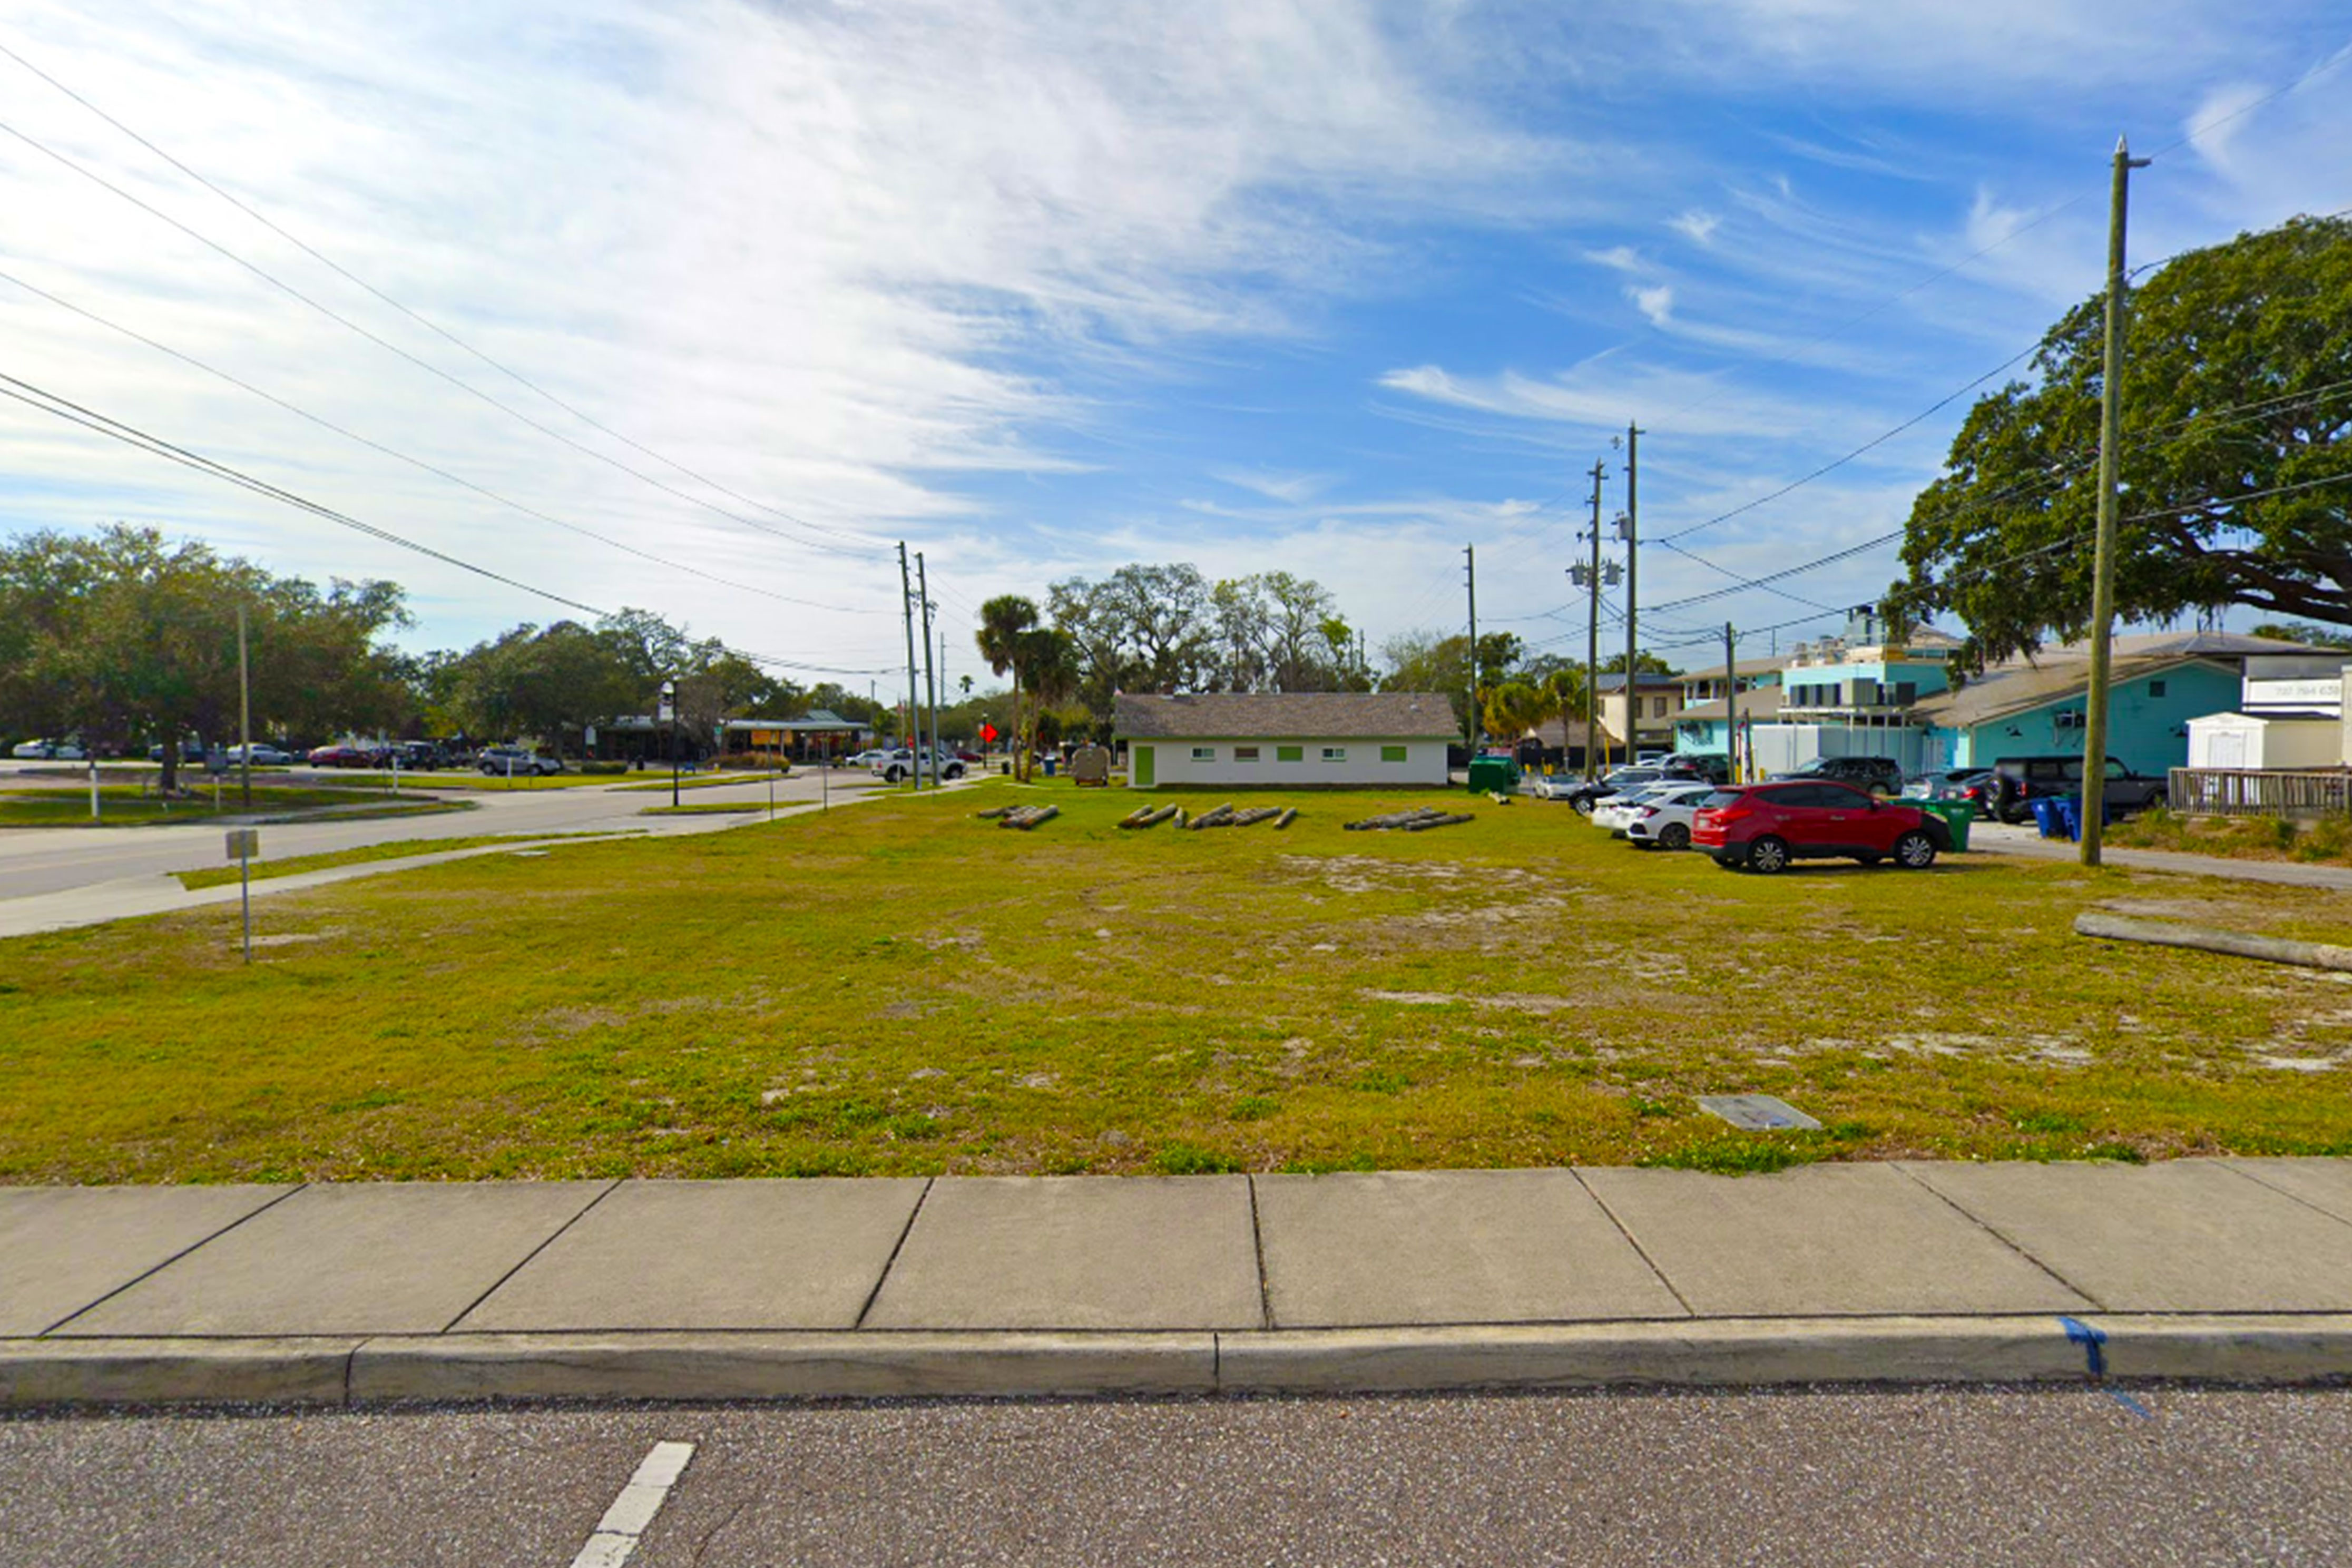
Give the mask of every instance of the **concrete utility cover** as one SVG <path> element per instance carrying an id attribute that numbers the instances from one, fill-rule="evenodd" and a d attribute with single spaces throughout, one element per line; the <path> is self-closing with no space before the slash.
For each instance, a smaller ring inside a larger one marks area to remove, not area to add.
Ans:
<path id="1" fill-rule="evenodd" d="M 1819 1130 L 1822 1124 L 1778 1098 L 1766 1095 L 1698 1096 L 1700 1108 L 1743 1130 L 1769 1130 L 1783 1129 Z"/>

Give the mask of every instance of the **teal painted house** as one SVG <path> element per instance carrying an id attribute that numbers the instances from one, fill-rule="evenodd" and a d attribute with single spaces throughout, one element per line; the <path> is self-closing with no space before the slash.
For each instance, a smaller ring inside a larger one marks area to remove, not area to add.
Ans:
<path id="1" fill-rule="evenodd" d="M 2046 649 L 2031 664 L 2021 660 L 1994 668 L 1959 688 L 1923 700 L 1913 710 L 1913 721 L 1925 728 L 1932 765 L 1943 767 L 1990 766 L 2000 757 L 2079 753 L 2083 748 L 2088 676 L 2087 652 L 2077 646 Z M 2251 640 L 2224 633 L 2117 637 L 2111 669 L 2107 752 L 2135 772 L 2155 775 L 2188 763 L 2188 721 L 2232 710 L 2240 697 L 2243 651 L 2233 645 Z"/>

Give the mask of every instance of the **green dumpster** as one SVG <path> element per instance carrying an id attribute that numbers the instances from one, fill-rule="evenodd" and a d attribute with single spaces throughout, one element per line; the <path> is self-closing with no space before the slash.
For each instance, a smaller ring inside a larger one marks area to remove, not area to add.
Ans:
<path id="1" fill-rule="evenodd" d="M 1963 852 L 1969 849 L 1969 831 L 1977 814 L 1973 803 L 1962 801 L 1929 801 L 1913 802 L 1922 812 L 1938 816 L 1947 824 L 1950 831 L 1951 847 L 1954 852 Z"/>
<path id="2" fill-rule="evenodd" d="M 1468 789 L 1473 792 L 1493 792 L 1507 793 L 1516 791 L 1521 780 L 1521 771 L 1516 760 L 1510 757 L 1483 756 L 1472 758 L 1468 770 Z"/>

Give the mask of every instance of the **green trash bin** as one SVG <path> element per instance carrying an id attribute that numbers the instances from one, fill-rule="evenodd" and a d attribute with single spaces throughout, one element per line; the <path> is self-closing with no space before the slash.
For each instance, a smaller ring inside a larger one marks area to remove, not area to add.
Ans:
<path id="1" fill-rule="evenodd" d="M 1911 803 L 1924 812 L 1940 817 L 1950 829 L 1951 847 L 1954 852 L 1966 852 L 1969 846 L 1969 832 L 1976 816 L 1976 808 L 1972 803 L 1962 801 L 1916 801 Z"/>
<path id="2" fill-rule="evenodd" d="M 1482 756 L 1472 758 L 1468 770 L 1468 789 L 1473 792 L 1492 792 L 1509 793 L 1517 790 L 1521 779 L 1520 767 L 1513 757 Z"/>

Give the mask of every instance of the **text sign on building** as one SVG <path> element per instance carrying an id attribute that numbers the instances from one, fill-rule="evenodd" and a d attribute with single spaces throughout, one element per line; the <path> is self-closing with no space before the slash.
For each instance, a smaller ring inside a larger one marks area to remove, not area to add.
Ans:
<path id="1" fill-rule="evenodd" d="M 2244 682 L 2243 700 L 2246 711 L 2318 711 L 2340 715 L 2342 709 L 2342 678 L 2317 678 L 2267 679 L 2250 679 Z"/>

